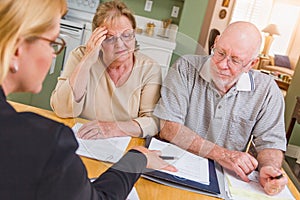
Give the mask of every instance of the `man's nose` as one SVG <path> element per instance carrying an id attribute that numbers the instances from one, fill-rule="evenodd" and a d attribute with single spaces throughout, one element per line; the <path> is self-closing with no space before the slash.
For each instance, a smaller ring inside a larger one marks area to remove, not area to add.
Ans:
<path id="1" fill-rule="evenodd" d="M 229 59 L 231 59 L 227 56 L 225 57 L 223 58 L 225 59 L 223 59 L 217 63 L 217 66 L 222 69 L 229 69 L 229 65 L 228 62 L 229 64 Z"/>

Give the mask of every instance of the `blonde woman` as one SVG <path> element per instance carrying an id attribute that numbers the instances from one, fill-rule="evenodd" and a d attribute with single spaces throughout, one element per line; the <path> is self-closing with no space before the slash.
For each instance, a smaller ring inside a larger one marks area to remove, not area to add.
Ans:
<path id="1" fill-rule="evenodd" d="M 160 96 L 161 76 L 161 68 L 155 61 L 135 50 L 135 32 L 136 24 L 134 16 L 124 3 L 119 1 L 111 1 L 100 4 L 93 20 L 93 27 L 94 31 L 86 46 L 81 46 L 73 51 L 70 55 L 62 74 L 52 95 L 51 100 L 51 104 L 52 108 L 57 115 L 64 118 L 69 117 L 79 117 L 92 120 L 90 123 L 85 124 L 79 131 L 78 136 L 84 139 L 93 139 L 123 136 L 142 137 L 149 135 L 155 135 L 158 131 L 158 119 L 152 115 L 154 108 Z"/>
<path id="2" fill-rule="evenodd" d="M 62 0 L 0 0 L 0 86 L 0 139 L 1 143 L 0 150 L 1 161 L 0 170 L 0 199 L 6 200 L 15 199 L 39 199 L 60 200 L 117 199 L 125 199 L 137 179 L 146 166 L 152 168 L 162 168 L 174 171 L 173 167 L 168 165 L 158 157 L 157 152 L 149 151 L 142 147 L 137 147 L 129 152 L 117 163 L 94 182 L 90 184 L 86 170 L 81 160 L 75 153 L 78 145 L 70 128 L 51 120 L 30 112 L 19 113 L 14 110 L 6 100 L 6 95 L 15 92 L 29 92 L 36 93 L 41 90 L 42 83 L 50 67 L 52 59 L 64 48 L 65 42 L 58 37 L 60 17 L 66 12 L 66 2 Z"/>

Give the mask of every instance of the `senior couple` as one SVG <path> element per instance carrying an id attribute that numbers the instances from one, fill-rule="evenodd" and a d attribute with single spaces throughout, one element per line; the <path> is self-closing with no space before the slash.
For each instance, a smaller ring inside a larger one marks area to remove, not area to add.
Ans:
<path id="1" fill-rule="evenodd" d="M 212 56 L 192 55 L 183 56 L 173 64 L 162 84 L 160 66 L 153 60 L 135 50 L 136 42 L 134 32 L 136 23 L 133 15 L 124 3 L 116 0 L 100 4 L 93 19 L 93 33 L 86 45 L 78 47 L 70 55 L 63 72 L 51 97 L 51 105 L 55 113 L 61 117 L 82 117 L 92 121 L 83 125 L 77 135 L 84 139 L 91 139 L 126 136 L 140 137 L 153 136 L 159 132 L 160 137 L 197 155 L 215 160 L 223 167 L 233 171 L 244 181 L 249 181 L 247 174 L 258 168 L 260 175 L 260 183 L 267 194 L 273 195 L 282 191 L 287 183 L 287 176 L 277 179 L 272 178 L 282 174 L 281 166 L 286 145 L 284 122 L 284 99 L 274 80 L 268 76 L 250 69 L 259 61 L 257 57 L 261 43 L 260 31 L 253 24 L 246 22 L 236 22 L 229 25 L 220 36 L 215 39 Z M 59 180 L 52 176 L 54 166 L 50 166 L 43 176 L 52 178 L 46 183 L 33 181 L 33 185 L 40 183 L 39 188 L 30 188 L 24 192 L 30 191 L 43 197 L 49 193 L 58 199 L 69 199 L 73 190 L 86 199 L 99 199 L 103 198 L 124 199 L 144 168 L 163 169 L 177 171 L 174 167 L 169 165 L 160 159 L 157 153 L 138 146 L 129 152 L 122 159 L 95 181 L 92 185 L 86 181 L 86 172 L 75 153 L 76 146 L 66 146 L 58 143 L 59 149 L 46 150 L 57 156 L 55 162 L 67 166 L 72 170 L 80 170 L 82 175 L 69 189 L 70 193 L 54 192 L 50 188 L 59 186 L 58 182 L 63 183 L 67 177 L 62 176 Z M 15 26 L 21 30 L 12 43 L 15 47 L 1 59 L 2 68 L 7 67 L 6 71 L 1 70 L 1 81 L 3 106 L 16 115 L 14 110 L 7 105 L 5 96 L 12 92 L 21 91 L 40 92 L 41 81 L 36 84 L 30 74 L 20 74 L 21 70 L 26 72 L 25 66 L 31 63 L 44 63 L 45 70 L 35 68 L 36 73 L 40 73 L 44 78 L 49 59 L 38 59 L 27 61 L 22 55 L 27 52 L 35 56 L 43 53 L 37 49 L 35 53 L 28 46 L 35 44 L 35 49 L 43 46 L 39 43 L 62 44 L 58 37 L 58 18 L 62 16 L 65 8 L 63 3 L 51 14 L 45 11 L 43 20 L 53 18 L 53 28 L 49 30 L 42 25 L 37 29 L 32 24 L 32 33 L 20 26 Z M 57 129 L 57 137 L 46 135 L 55 141 L 59 138 L 75 143 L 68 128 Z M 244 151 L 252 134 L 258 153 L 256 159 Z M 1 3 L 0 9 L 21 9 L 14 1 L 6 0 Z M 50 10 L 47 5 L 36 0 L 28 0 L 28 10 L 35 11 L 30 6 L 37 4 Z M 59 127 L 60 125 L 29 115 L 34 120 L 41 120 L 51 127 Z M 10 192 L 18 183 L 11 182 L 5 189 Z M 39 127 L 28 120 L 35 132 L 40 132 Z M 3 14 L 1 22 L 10 17 L 8 12 Z M 68 156 L 73 158 L 72 165 L 66 163 Z M 0 188 L 0 196 L 7 197 L 8 193 L 2 193 Z M 28 25 L 31 18 L 30 13 L 25 13 L 28 17 Z M 69 148 L 69 154 L 59 154 L 59 150 L 66 153 Z M 119 169 L 133 169 L 129 173 Z M 15 120 L 25 120 L 20 115 Z M 122 185 L 120 178 L 127 181 Z M 4 138 L 12 142 L 14 138 Z M 58 50 L 54 49 L 54 57 Z M 1 45 L 1 52 L 5 48 Z"/>

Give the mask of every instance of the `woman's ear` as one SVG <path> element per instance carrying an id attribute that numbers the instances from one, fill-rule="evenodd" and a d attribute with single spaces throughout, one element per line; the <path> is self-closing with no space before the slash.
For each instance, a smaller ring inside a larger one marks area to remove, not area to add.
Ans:
<path id="1" fill-rule="evenodd" d="M 12 56 L 12 57 L 9 70 L 10 70 L 11 73 L 17 73 L 19 69 L 19 64 L 20 54 L 22 46 L 21 46 L 24 40 L 20 39 L 21 40 L 18 40 L 16 47 L 16 49 L 13 55 Z"/>
<path id="2" fill-rule="evenodd" d="M 11 73 L 17 73 L 19 69 L 19 66 L 17 60 L 13 58 L 10 64 L 10 65 L 9 69 Z"/>

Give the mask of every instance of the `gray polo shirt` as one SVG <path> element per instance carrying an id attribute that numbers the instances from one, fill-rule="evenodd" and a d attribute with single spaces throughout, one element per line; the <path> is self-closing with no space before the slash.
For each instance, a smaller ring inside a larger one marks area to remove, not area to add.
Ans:
<path id="1" fill-rule="evenodd" d="M 254 134 L 254 141 L 258 150 L 266 148 L 273 148 L 286 151 L 286 144 L 284 120 L 284 99 L 282 94 L 272 77 L 255 70 L 251 70 L 247 73 L 242 74 L 236 84 L 222 97 L 212 83 L 210 72 L 210 56 L 188 55 L 181 58 L 170 68 L 161 90 L 161 98 L 154 111 L 154 115 L 162 119 L 171 121 L 183 124 L 204 138 L 221 146 L 233 150 L 244 151 L 251 134 Z"/>

